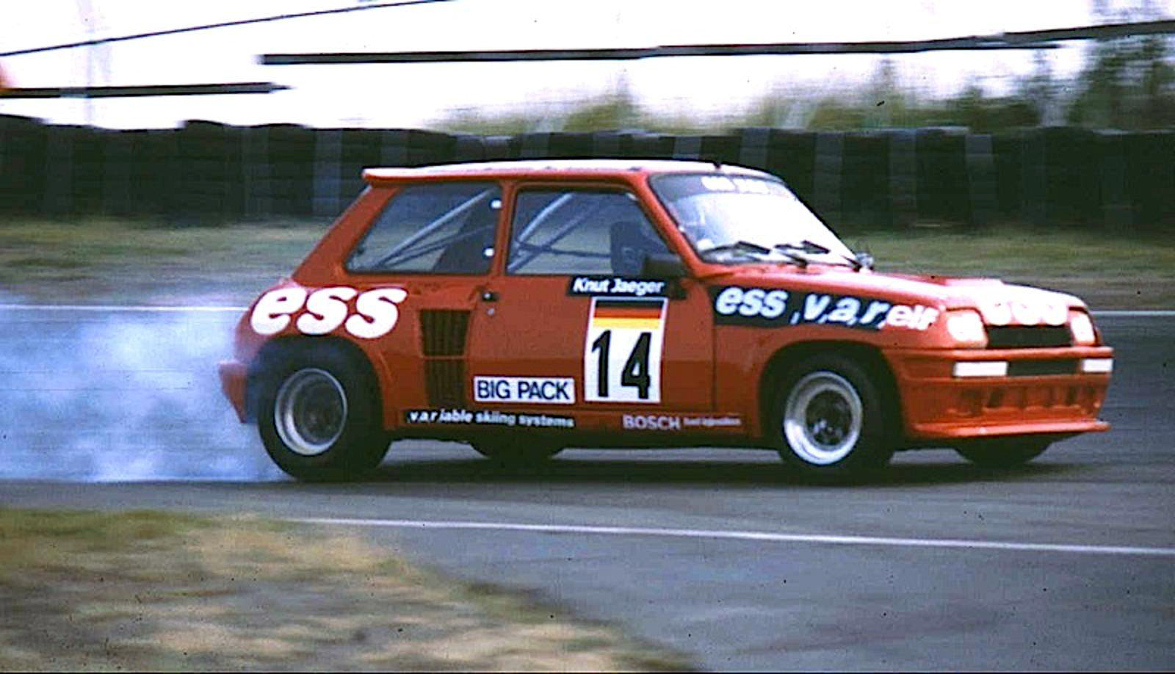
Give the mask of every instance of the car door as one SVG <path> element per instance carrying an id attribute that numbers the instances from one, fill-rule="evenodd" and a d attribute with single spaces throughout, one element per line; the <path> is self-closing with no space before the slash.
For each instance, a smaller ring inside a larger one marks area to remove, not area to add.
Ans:
<path id="1" fill-rule="evenodd" d="M 474 311 L 470 344 L 472 397 L 477 405 L 544 408 L 549 412 L 578 410 L 605 414 L 581 416 L 586 425 L 607 428 L 620 424 L 619 412 L 658 411 L 711 411 L 712 401 L 712 320 L 705 288 L 691 279 L 643 278 L 643 260 L 650 255 L 673 256 L 633 193 L 612 186 L 520 187 L 513 197 L 505 262 L 490 280 Z"/>
<path id="2" fill-rule="evenodd" d="M 443 423 L 436 410 L 467 408 L 468 334 L 471 314 L 490 273 L 502 206 L 502 187 L 494 181 L 450 181 L 407 185 L 395 191 L 344 261 L 348 277 L 362 288 L 402 288 L 397 327 L 376 345 L 397 385 L 385 392 L 385 409 L 404 412 L 402 419 L 389 418 L 389 423 Z"/>

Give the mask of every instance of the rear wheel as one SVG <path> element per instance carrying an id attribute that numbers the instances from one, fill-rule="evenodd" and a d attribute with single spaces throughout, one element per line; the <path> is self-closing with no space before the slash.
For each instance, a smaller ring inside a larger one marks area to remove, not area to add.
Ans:
<path id="1" fill-rule="evenodd" d="M 1052 444 L 1049 440 L 1026 438 L 995 438 L 971 442 L 955 447 L 956 451 L 970 462 L 985 468 L 1011 468 L 1025 464 L 1043 453 Z"/>
<path id="2" fill-rule="evenodd" d="M 808 476 L 820 479 L 842 479 L 860 476 L 885 465 L 892 456 L 893 448 L 889 438 L 885 409 L 878 386 L 867 370 L 854 361 L 839 355 L 828 354 L 811 357 L 790 368 L 778 382 L 772 411 L 770 432 L 784 462 Z"/>
<path id="3" fill-rule="evenodd" d="M 378 389 L 370 370 L 339 349 L 328 346 L 287 347 L 282 353 L 269 358 L 270 368 L 259 379 L 258 420 L 259 432 L 268 454 L 283 471 L 298 479 L 312 481 L 349 479 L 364 474 L 377 466 L 386 453 L 390 440 L 381 423 Z"/>

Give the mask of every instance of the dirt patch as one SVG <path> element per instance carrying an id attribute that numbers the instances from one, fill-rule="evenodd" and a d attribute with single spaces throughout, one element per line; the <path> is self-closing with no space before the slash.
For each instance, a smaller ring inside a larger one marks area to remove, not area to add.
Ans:
<path id="1" fill-rule="evenodd" d="M 688 663 L 675 655 L 624 636 L 611 627 L 554 617 L 557 613 L 502 591 L 455 582 L 411 566 L 349 534 L 252 518 L 200 518 L 150 512 L 111 514 L 0 510 L 0 605 L 5 606 L 0 635 L 0 670 L 130 669 L 135 670 L 387 670 L 660 670 L 681 668 Z"/>

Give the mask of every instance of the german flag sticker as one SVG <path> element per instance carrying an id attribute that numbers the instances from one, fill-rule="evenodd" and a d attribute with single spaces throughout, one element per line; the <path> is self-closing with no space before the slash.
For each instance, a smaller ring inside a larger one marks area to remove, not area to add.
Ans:
<path id="1" fill-rule="evenodd" d="M 658 330 L 661 324 L 665 303 L 663 299 L 633 299 L 629 300 L 596 298 L 592 304 L 591 326 L 603 328 Z"/>
<path id="2" fill-rule="evenodd" d="M 660 378 L 667 298 L 609 298 L 597 297 L 592 299 L 584 349 L 584 398 L 585 402 L 657 403 L 661 401 Z"/>

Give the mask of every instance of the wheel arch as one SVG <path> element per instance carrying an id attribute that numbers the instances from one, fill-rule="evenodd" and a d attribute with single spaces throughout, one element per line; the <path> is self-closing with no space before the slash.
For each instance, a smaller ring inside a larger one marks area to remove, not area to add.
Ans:
<path id="1" fill-rule="evenodd" d="M 764 367 L 759 380 L 758 397 L 759 431 L 763 438 L 768 438 L 772 431 L 769 427 L 771 416 L 770 410 L 774 399 L 774 388 L 787 371 L 796 364 L 818 355 L 837 355 L 850 360 L 863 367 L 879 388 L 883 403 L 886 407 L 887 433 L 896 439 L 902 428 L 900 391 L 897 385 L 895 376 L 886 359 L 877 347 L 859 342 L 822 340 L 799 342 L 787 345 L 773 353 Z"/>
<path id="2" fill-rule="evenodd" d="M 379 410 L 384 410 L 382 393 L 383 381 L 377 368 L 366 351 L 351 341 L 331 335 L 317 336 L 292 335 L 269 340 L 259 349 L 249 364 L 246 377 L 245 400 L 246 421 L 256 422 L 258 403 L 262 388 L 261 383 L 266 373 L 270 371 L 295 352 L 313 352 L 320 349 L 338 352 L 365 369 L 369 376 L 370 394 L 374 396 Z"/>

